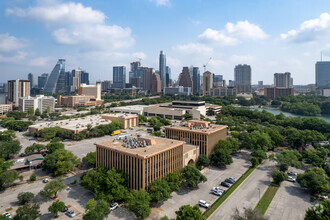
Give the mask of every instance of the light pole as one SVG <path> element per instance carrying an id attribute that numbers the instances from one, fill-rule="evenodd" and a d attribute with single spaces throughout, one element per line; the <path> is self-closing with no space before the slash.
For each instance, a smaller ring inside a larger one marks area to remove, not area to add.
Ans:
<path id="1" fill-rule="evenodd" d="M 258 188 L 259 194 L 259 203 L 260 201 L 260 188 Z"/>

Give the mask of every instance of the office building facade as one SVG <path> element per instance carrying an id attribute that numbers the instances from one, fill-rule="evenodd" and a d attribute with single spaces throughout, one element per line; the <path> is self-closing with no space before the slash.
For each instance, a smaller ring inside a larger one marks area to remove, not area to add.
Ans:
<path id="1" fill-rule="evenodd" d="M 126 67 L 124 66 L 114 66 L 113 69 L 113 88 L 125 89 L 126 79 Z"/>
<path id="2" fill-rule="evenodd" d="M 50 74 L 45 85 L 44 90 L 44 94 L 53 94 L 63 90 L 63 86 L 65 86 L 65 59 L 59 59 L 57 63 Z"/>
<path id="3" fill-rule="evenodd" d="M 319 90 L 326 89 L 330 88 L 330 61 L 320 61 L 315 64 L 315 78 L 316 88 Z"/>
<path id="4" fill-rule="evenodd" d="M 234 71 L 234 78 L 237 94 L 246 93 L 250 93 L 252 92 L 251 83 L 251 69 L 250 65 L 243 64 L 245 65 L 240 64 L 238 65 L 236 65 Z"/>
<path id="5" fill-rule="evenodd" d="M 99 101 L 100 99 L 101 101 L 101 83 L 97 83 L 96 85 L 92 85 L 82 84 L 80 85 L 78 94 L 81 95 L 90 96 L 94 96 L 95 100 Z"/>
<path id="6" fill-rule="evenodd" d="M 191 75 L 188 67 L 183 67 L 182 71 L 179 76 L 178 83 L 179 86 L 185 87 L 189 87 L 193 89 L 193 83 Z"/>
<path id="7" fill-rule="evenodd" d="M 46 73 L 44 73 L 40 76 L 38 76 L 38 87 L 39 89 L 43 89 L 44 88 L 48 78 L 48 74 Z"/>
<path id="8" fill-rule="evenodd" d="M 171 80 L 172 82 L 171 77 L 171 68 L 168 66 L 166 66 L 166 87 L 172 86 L 171 85 L 172 83 Z"/>
<path id="9" fill-rule="evenodd" d="M 19 98 L 24 97 L 30 96 L 30 81 L 28 80 L 22 80 L 18 79 L 16 80 L 9 80 L 7 85 L 8 87 L 8 97 L 7 97 L 9 102 L 13 102 L 15 106 L 18 106 L 19 104 Z"/>
<path id="10" fill-rule="evenodd" d="M 177 87 L 168 87 L 164 88 L 164 94 L 167 95 L 181 95 L 188 96 L 192 95 L 192 92 L 191 87 L 187 87 L 179 86 Z"/>
<path id="11" fill-rule="evenodd" d="M 192 91 L 194 95 L 199 95 L 200 93 L 200 71 L 198 67 L 193 67 L 192 69 L 192 73 L 193 87 L 193 91 Z"/>
<path id="12" fill-rule="evenodd" d="M 161 82 L 160 75 L 156 73 L 153 73 L 152 76 L 152 85 L 151 92 L 156 93 L 160 93 L 161 91 Z"/>
<path id="13" fill-rule="evenodd" d="M 211 90 L 213 87 L 213 74 L 211 72 L 207 71 L 203 73 L 203 77 L 202 90 L 202 95 L 205 96 L 210 96 L 211 94 Z"/>
<path id="14" fill-rule="evenodd" d="M 292 82 L 291 74 L 290 72 L 287 72 L 283 73 L 275 73 L 274 76 L 274 87 L 281 88 L 291 88 L 293 87 Z"/>
<path id="15" fill-rule="evenodd" d="M 155 75 L 155 70 L 153 68 L 149 68 L 145 67 L 143 69 L 143 89 L 147 91 L 151 91 L 152 87 L 152 79 L 154 73 Z"/>
<path id="16" fill-rule="evenodd" d="M 29 108 L 31 108 L 35 111 L 37 108 L 42 113 L 47 112 L 47 108 L 48 110 L 49 108 L 50 112 L 54 112 L 55 104 L 55 98 L 51 96 L 37 95 L 36 97 L 32 97 L 28 96 L 29 97 L 23 97 L 19 99 L 19 110 L 22 112 L 28 112 Z"/>
<path id="17" fill-rule="evenodd" d="M 31 90 L 34 86 L 34 75 L 31 73 L 28 74 L 28 79 L 30 82 L 30 88 Z"/>
<path id="18" fill-rule="evenodd" d="M 284 88 L 273 87 L 269 88 L 264 88 L 264 96 L 265 96 L 271 99 L 275 99 L 279 97 L 283 97 L 291 95 L 293 96 L 294 94 L 294 89 L 292 88 Z"/>
<path id="19" fill-rule="evenodd" d="M 164 51 L 160 51 L 159 62 L 159 73 L 161 80 L 161 88 L 162 90 L 165 86 L 166 88 L 166 55 L 162 52 Z"/>

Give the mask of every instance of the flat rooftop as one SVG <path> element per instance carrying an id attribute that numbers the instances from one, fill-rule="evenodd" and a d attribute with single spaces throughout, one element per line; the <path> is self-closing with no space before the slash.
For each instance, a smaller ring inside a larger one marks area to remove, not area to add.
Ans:
<path id="1" fill-rule="evenodd" d="M 129 106 L 122 106 L 116 107 L 112 107 L 109 109 L 113 111 L 118 110 L 140 110 L 142 111 L 144 107 L 148 107 L 150 105 L 133 105 Z"/>
<path id="2" fill-rule="evenodd" d="M 173 123 L 172 125 L 163 127 L 166 128 L 164 129 L 187 131 L 197 133 L 207 134 L 211 134 L 221 130 L 226 129 L 229 127 L 225 125 L 223 125 L 210 124 L 210 126 L 208 127 L 202 127 L 194 126 L 188 127 L 183 123 Z"/>
<path id="3" fill-rule="evenodd" d="M 132 156 L 139 157 L 144 159 L 160 153 L 176 147 L 184 144 L 186 142 L 164 138 L 152 136 L 143 136 L 139 138 L 136 136 L 124 135 L 116 137 L 116 139 L 103 142 L 94 144 L 97 146 L 110 149 L 124 153 Z M 145 139 L 147 143 L 149 141 L 153 143 L 148 145 L 143 146 L 143 139 Z M 136 144 L 138 140 L 142 140 L 142 147 L 141 145 L 135 148 L 134 145 L 140 145 Z"/>
<path id="4" fill-rule="evenodd" d="M 93 128 L 99 125 L 105 125 L 111 123 L 111 120 L 105 119 L 103 119 L 101 115 L 91 115 L 86 117 L 69 119 L 66 120 L 52 121 L 40 123 L 33 125 L 29 126 L 29 128 L 32 128 L 40 130 L 40 129 L 58 126 L 62 128 L 63 129 L 74 131 L 82 131 L 87 129 L 87 125 L 90 124 Z"/>
<path id="5" fill-rule="evenodd" d="M 103 113 L 102 118 L 111 117 L 125 118 L 126 119 L 134 118 L 139 117 L 135 114 L 121 113 L 111 113 L 109 114 L 104 114 Z"/>

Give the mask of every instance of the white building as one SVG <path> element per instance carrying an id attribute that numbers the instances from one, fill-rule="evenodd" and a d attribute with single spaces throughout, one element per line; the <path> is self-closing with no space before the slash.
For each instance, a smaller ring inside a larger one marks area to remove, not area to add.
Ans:
<path id="1" fill-rule="evenodd" d="M 192 95 L 192 92 L 191 87 L 186 87 L 180 86 L 178 87 L 166 87 L 165 86 L 164 91 L 165 96 L 166 94 L 181 95 Z"/>
<path id="2" fill-rule="evenodd" d="M 97 101 L 100 100 L 101 100 L 101 83 L 97 83 L 96 85 L 91 85 L 81 84 L 79 88 L 79 95 L 94 96 Z"/>
<path id="3" fill-rule="evenodd" d="M 48 107 L 50 108 L 50 112 L 54 112 L 55 104 L 55 98 L 51 96 L 38 95 L 35 97 L 29 97 L 31 96 L 20 98 L 19 101 L 19 110 L 22 112 L 28 112 L 28 110 L 30 107 L 34 109 L 34 111 L 38 108 L 40 111 L 42 113 L 47 111 Z"/>
<path id="4" fill-rule="evenodd" d="M 121 113 L 136 114 L 143 115 L 143 111 L 144 107 L 148 107 L 148 105 L 134 105 L 130 106 L 125 106 L 113 107 L 108 110 L 112 113 Z"/>

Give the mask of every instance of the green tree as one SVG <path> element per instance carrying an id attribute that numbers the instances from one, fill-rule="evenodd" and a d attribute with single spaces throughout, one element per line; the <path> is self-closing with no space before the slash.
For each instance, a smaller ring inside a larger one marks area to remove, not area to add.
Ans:
<path id="1" fill-rule="evenodd" d="M 316 193 L 323 193 L 327 191 L 329 187 L 328 184 L 328 182 L 325 176 L 314 169 L 308 169 L 302 174 L 298 174 L 297 178 L 297 182 L 303 187 L 309 189 L 313 194 Z"/>
<path id="2" fill-rule="evenodd" d="M 30 192 L 20 192 L 17 197 L 18 200 L 20 204 L 24 205 L 25 204 L 29 202 L 34 198 L 34 194 Z"/>
<path id="3" fill-rule="evenodd" d="M 46 149 L 46 147 L 44 145 L 40 144 L 36 144 L 32 145 L 26 148 L 24 152 L 27 154 L 36 153 L 34 152 L 41 153 L 41 151 Z"/>
<path id="4" fill-rule="evenodd" d="M 12 130 L 8 130 L 6 131 L 0 132 L 0 141 L 11 141 L 15 138 L 16 138 L 15 132 Z"/>
<path id="5" fill-rule="evenodd" d="M 323 168 L 329 178 L 330 176 L 330 164 L 328 163 L 323 167 L 325 168 Z"/>
<path id="6" fill-rule="evenodd" d="M 102 200 L 101 200 L 96 204 L 95 200 L 93 199 L 86 203 L 86 211 L 87 211 L 83 216 L 83 220 L 102 220 L 106 218 L 110 213 L 111 212 L 109 207 L 106 201 Z"/>
<path id="7" fill-rule="evenodd" d="M 182 170 L 180 169 L 181 170 L 176 170 L 178 171 L 168 173 L 164 178 L 168 183 L 169 187 L 170 185 L 171 191 L 179 191 L 180 189 L 181 183 L 182 185 L 182 180 L 181 176 L 182 174 Z"/>
<path id="8" fill-rule="evenodd" d="M 37 204 L 25 204 L 24 206 L 20 207 L 16 210 L 16 214 L 13 219 L 16 220 L 34 220 L 38 219 L 41 215 L 40 210 L 40 206 Z"/>
<path id="9" fill-rule="evenodd" d="M 36 179 L 36 174 L 33 173 L 33 175 L 32 173 L 29 179 L 31 181 L 35 181 Z"/>
<path id="10" fill-rule="evenodd" d="M 64 182 L 64 178 L 60 177 L 57 178 L 45 184 L 47 185 L 44 186 L 43 195 L 43 196 L 48 197 L 54 196 L 57 197 L 57 193 L 60 191 L 63 191 L 66 187 L 65 183 Z"/>
<path id="11" fill-rule="evenodd" d="M 17 171 L 15 170 L 7 170 L 0 173 L 0 189 L 3 189 L 5 185 L 8 185 L 12 183 L 19 178 L 19 175 Z"/>
<path id="12" fill-rule="evenodd" d="M 76 156 L 70 151 L 63 149 L 59 149 L 52 153 L 47 155 L 44 159 L 43 161 L 42 168 L 49 171 L 54 173 L 57 177 L 57 175 L 61 175 L 68 172 L 69 171 L 74 169 L 74 167 L 80 164 L 80 159 Z"/>
<path id="13" fill-rule="evenodd" d="M 55 151 L 60 149 L 64 149 L 64 144 L 59 142 L 52 142 L 48 144 L 47 143 L 46 148 L 49 153 L 51 153 L 55 152 Z"/>
<path id="14" fill-rule="evenodd" d="M 267 154 L 262 150 L 256 150 L 252 152 L 251 155 L 253 157 L 257 158 L 260 164 L 264 159 L 267 159 Z"/>
<path id="15" fill-rule="evenodd" d="M 28 110 L 28 114 L 29 116 L 33 116 L 34 114 L 34 109 L 31 107 L 29 107 Z"/>
<path id="16" fill-rule="evenodd" d="M 182 115 L 182 118 L 184 118 L 184 120 L 191 120 L 192 118 L 192 116 L 188 113 L 186 113 Z"/>
<path id="17" fill-rule="evenodd" d="M 329 150 L 322 147 L 321 147 L 317 149 L 306 149 L 303 153 L 303 160 L 307 163 L 311 164 L 315 166 L 319 166 L 324 165 L 325 161 L 326 160 L 328 155 L 330 151 Z"/>
<path id="18" fill-rule="evenodd" d="M 150 204 L 151 199 L 150 196 L 147 191 L 141 189 L 139 190 L 133 190 L 129 195 L 127 199 L 128 209 L 134 212 L 137 218 L 139 219 L 143 219 L 147 218 L 150 214 L 151 213 Z"/>
<path id="19" fill-rule="evenodd" d="M 257 150 L 261 150 L 266 151 L 273 148 L 272 141 L 269 135 L 266 133 L 256 130 L 254 132 L 248 133 L 243 141 L 242 145 L 250 149 Z"/>
<path id="20" fill-rule="evenodd" d="M 215 112 L 213 108 L 209 108 L 206 113 L 207 116 L 214 116 L 215 114 Z"/>
<path id="21" fill-rule="evenodd" d="M 178 211 L 174 212 L 176 213 L 176 220 L 202 220 L 204 219 L 201 211 L 197 205 L 193 206 L 193 207 L 189 205 L 184 205 L 180 207 Z"/>
<path id="22" fill-rule="evenodd" d="M 90 166 L 95 167 L 96 165 L 96 152 L 88 152 L 86 156 L 82 158 L 82 161 L 86 163 Z"/>
<path id="23" fill-rule="evenodd" d="M 287 174 L 281 171 L 277 170 L 275 170 L 272 175 L 273 181 L 276 184 L 280 185 L 280 183 L 284 181 L 286 178 L 287 180 Z"/>
<path id="24" fill-rule="evenodd" d="M 207 178 L 202 174 L 200 172 L 195 166 L 196 165 L 188 164 L 183 170 L 183 177 L 184 179 L 187 183 L 189 187 L 196 187 L 200 182 L 204 182 L 207 181 Z"/>
<path id="25" fill-rule="evenodd" d="M 171 189 L 167 181 L 163 179 L 157 179 L 153 181 L 148 185 L 148 192 L 150 196 L 151 200 L 151 202 L 156 203 L 159 201 L 165 201 L 169 198 L 171 193 Z"/>
<path id="26" fill-rule="evenodd" d="M 232 158 L 230 154 L 231 151 L 226 150 L 226 149 L 221 148 L 216 150 L 214 151 L 216 152 L 211 153 L 210 158 L 211 164 L 218 167 L 225 167 L 233 162 Z"/>
<path id="27" fill-rule="evenodd" d="M 61 201 L 57 200 L 59 201 L 54 201 L 51 205 L 50 207 L 49 205 L 48 211 L 49 211 L 54 214 L 55 218 L 58 217 L 58 213 L 59 211 L 63 211 L 65 207 L 65 203 Z"/>
<path id="28" fill-rule="evenodd" d="M 126 199 L 129 193 L 127 186 L 127 176 L 123 172 L 119 171 L 114 168 L 110 170 L 103 167 L 99 167 L 95 169 L 88 171 L 82 178 L 81 185 L 86 188 L 94 192 L 97 199 L 102 199 L 109 202 L 117 201 L 121 201 Z"/>
<path id="29" fill-rule="evenodd" d="M 308 220 L 322 220 L 329 219 L 330 213 L 330 200 L 327 200 L 323 201 L 306 210 L 305 218 L 303 219 Z"/>
<path id="30" fill-rule="evenodd" d="M 252 165 L 252 167 L 255 167 L 259 165 L 259 159 L 255 157 L 251 157 L 250 160 L 250 161 Z"/>
<path id="31" fill-rule="evenodd" d="M 21 149 L 22 148 L 19 141 L 15 140 L 16 141 L 10 141 L 8 142 L 4 141 L 0 141 L 0 158 L 4 158 L 9 159 L 11 155 L 18 154 Z"/>
<path id="32" fill-rule="evenodd" d="M 146 117 L 142 115 L 138 115 L 138 119 L 140 123 L 143 123 L 147 122 L 147 117 Z"/>
<path id="33" fill-rule="evenodd" d="M 38 107 L 37 109 L 36 109 L 34 114 L 36 115 L 34 116 L 41 116 L 41 113 Z"/>
<path id="34" fill-rule="evenodd" d="M 301 167 L 301 163 L 300 161 L 302 157 L 300 153 L 298 151 L 294 150 L 284 150 L 277 154 L 276 153 L 276 157 L 278 161 L 278 167 L 280 167 L 280 170 L 285 171 L 287 170 L 289 166 L 295 167 L 297 168 Z"/>
<path id="35" fill-rule="evenodd" d="M 205 167 L 209 166 L 210 162 L 210 159 L 208 158 L 207 157 L 205 154 L 201 154 L 201 156 L 200 154 L 196 163 L 196 165 L 199 167 Z"/>

